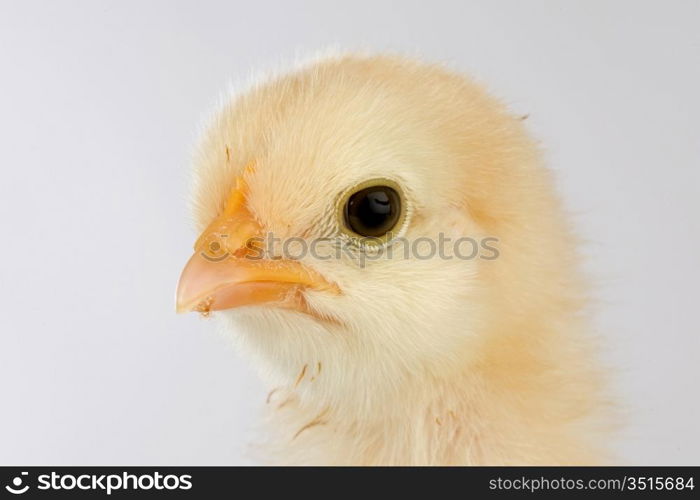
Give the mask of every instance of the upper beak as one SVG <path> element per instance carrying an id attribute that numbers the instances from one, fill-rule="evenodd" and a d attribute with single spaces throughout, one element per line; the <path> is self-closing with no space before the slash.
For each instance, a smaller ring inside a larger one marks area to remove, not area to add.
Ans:
<path id="1" fill-rule="evenodd" d="M 261 240 L 262 229 L 248 210 L 245 201 L 245 183 L 241 178 L 228 201 L 223 214 L 204 231 L 195 244 L 195 252 L 186 265 L 181 275 L 176 294 L 177 312 L 198 311 L 204 313 L 214 310 L 227 309 L 249 305 L 263 304 L 309 312 L 302 292 L 306 289 L 323 290 L 338 294 L 337 286 L 329 282 L 320 274 L 296 260 L 278 259 L 264 259 L 260 250 L 250 243 Z"/>

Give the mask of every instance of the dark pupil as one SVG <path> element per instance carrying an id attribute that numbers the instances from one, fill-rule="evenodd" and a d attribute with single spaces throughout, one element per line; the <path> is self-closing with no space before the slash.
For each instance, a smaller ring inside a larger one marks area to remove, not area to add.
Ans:
<path id="1" fill-rule="evenodd" d="M 356 233 L 363 236 L 378 237 L 382 236 L 392 229 L 398 220 L 400 209 L 400 197 L 394 189 L 386 186 L 374 186 L 366 188 L 355 193 L 350 197 L 345 208 L 346 214 L 346 221 L 349 227 Z"/>

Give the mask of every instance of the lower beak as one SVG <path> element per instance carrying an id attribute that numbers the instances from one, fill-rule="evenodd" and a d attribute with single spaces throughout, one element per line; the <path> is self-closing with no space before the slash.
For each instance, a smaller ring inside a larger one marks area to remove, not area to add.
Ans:
<path id="1" fill-rule="evenodd" d="M 264 304 L 307 312 L 303 292 L 308 289 L 328 291 L 332 293 L 338 293 L 337 287 L 327 281 L 319 274 L 295 260 L 278 260 L 256 259 L 245 257 L 228 257 L 223 260 L 214 260 L 203 253 L 196 253 L 190 258 L 183 271 L 177 288 L 177 313 L 197 311 L 202 313 L 251 305 L 259 305 Z"/>

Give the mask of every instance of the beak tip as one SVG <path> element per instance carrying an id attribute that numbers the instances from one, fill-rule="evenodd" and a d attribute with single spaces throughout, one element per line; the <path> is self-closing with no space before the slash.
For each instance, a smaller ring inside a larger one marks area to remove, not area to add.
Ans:
<path id="1" fill-rule="evenodd" d="M 189 312 L 192 310 L 192 307 L 188 307 L 188 304 L 184 297 L 182 292 L 181 283 L 178 283 L 177 290 L 175 296 L 175 310 L 176 314 L 181 314 Z"/>
<path id="2" fill-rule="evenodd" d="M 178 286 L 178 290 L 176 295 L 175 306 L 175 310 L 176 314 L 182 314 L 191 312 L 195 309 L 196 305 L 192 303 L 192 299 L 188 300 L 181 292 L 180 288 Z"/>

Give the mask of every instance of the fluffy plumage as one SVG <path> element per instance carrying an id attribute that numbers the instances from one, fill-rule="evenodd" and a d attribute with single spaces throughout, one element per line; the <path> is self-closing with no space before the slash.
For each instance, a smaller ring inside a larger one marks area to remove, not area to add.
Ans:
<path id="1" fill-rule="evenodd" d="M 413 240 L 420 237 L 497 237 L 497 260 L 399 257 L 369 260 L 363 268 L 350 258 L 319 260 L 307 255 L 301 261 L 340 287 L 340 296 L 307 289 L 304 299 L 317 316 L 261 305 L 212 313 L 252 359 L 270 387 L 268 445 L 263 454 L 270 462 L 332 464 L 594 464 L 604 460 L 598 436 L 603 409 L 599 374 L 583 313 L 586 292 L 577 268 L 575 245 L 549 175 L 521 121 L 467 78 L 444 69 L 396 57 L 338 56 L 320 61 L 262 83 L 227 102 L 210 123 L 197 150 L 195 165 L 194 212 L 201 230 L 217 217 L 246 164 L 256 167 L 247 177 L 247 206 L 262 227 L 280 237 L 322 238 L 338 235 L 335 204 L 340 194 L 369 178 L 393 178 L 404 188 L 409 207 L 402 235 Z"/>

